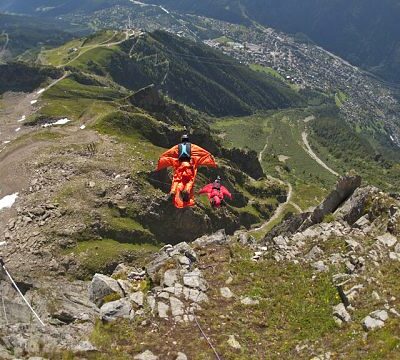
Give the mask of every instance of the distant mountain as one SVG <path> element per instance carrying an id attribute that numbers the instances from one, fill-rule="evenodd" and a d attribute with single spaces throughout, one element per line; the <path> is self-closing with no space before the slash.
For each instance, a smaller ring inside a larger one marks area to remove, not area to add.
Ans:
<path id="1" fill-rule="evenodd" d="M 149 0 L 149 2 L 160 4 L 174 10 L 194 13 L 225 20 L 232 22 L 249 23 L 253 20 L 267 26 L 273 27 L 291 33 L 303 33 L 320 45 L 355 64 L 363 67 L 392 82 L 400 82 L 400 33 L 399 29 L 400 9 L 400 0 L 251 0 Z"/>
<path id="2" fill-rule="evenodd" d="M 123 42 L 115 47 L 102 47 L 89 50 L 77 59 L 69 63 L 69 66 L 74 67 L 86 72 L 90 71 L 102 76 L 108 75 L 117 83 L 131 90 L 136 90 L 152 84 L 160 88 L 172 98 L 196 109 L 215 116 L 240 115 L 250 114 L 258 110 L 286 108 L 300 105 L 302 101 L 301 97 L 285 83 L 267 74 L 254 71 L 217 51 L 203 45 L 159 31 Z"/>
<path id="3" fill-rule="evenodd" d="M 1 14 L 0 12 L 0 36 L 3 32 L 3 42 L 7 41 L 6 50 L 13 56 L 18 55 L 29 49 L 45 46 L 53 47 L 64 43 L 72 38 L 74 34 L 80 33 L 80 29 L 60 21 L 48 21 L 44 22 L 43 19 L 30 16 L 11 15 Z"/>
<path id="4" fill-rule="evenodd" d="M 129 3 L 129 0 L 66 0 L 62 1 L 58 0 L 2 0 L 0 3 L 0 11 L 7 12 L 35 15 L 52 16 L 61 15 L 80 10 L 89 12 L 98 10 L 113 6 L 117 4 L 125 3 Z"/>

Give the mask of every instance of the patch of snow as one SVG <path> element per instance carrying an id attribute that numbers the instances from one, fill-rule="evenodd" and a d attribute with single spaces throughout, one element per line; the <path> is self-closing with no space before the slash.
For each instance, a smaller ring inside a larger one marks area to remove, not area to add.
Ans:
<path id="1" fill-rule="evenodd" d="M 18 197 L 18 193 L 13 193 L 15 194 L 8 195 L 0 199 L 0 210 L 7 208 L 11 208 L 15 202 Z"/>
<path id="2" fill-rule="evenodd" d="M 60 119 L 53 123 L 47 123 L 43 125 L 41 126 L 45 128 L 52 126 L 59 125 L 64 125 L 71 121 L 67 118 L 62 118 L 64 119 Z"/>
<path id="3" fill-rule="evenodd" d="M 393 136 L 390 135 L 390 139 L 394 142 L 394 140 Z"/>
<path id="4" fill-rule="evenodd" d="M 18 132 L 22 129 L 20 127 L 16 129 L 15 128 L 15 132 Z"/>
<path id="5" fill-rule="evenodd" d="M 37 94 L 41 94 L 42 93 L 47 89 L 43 88 L 41 89 L 38 91 L 37 90 Z"/>
<path id="6" fill-rule="evenodd" d="M 5 241 L 1 241 L 3 242 L 0 242 L 0 247 L 5 246 L 7 243 Z"/>
<path id="7" fill-rule="evenodd" d="M 81 125 L 80 128 L 82 130 L 86 128 L 86 126 L 85 125 Z"/>
<path id="8" fill-rule="evenodd" d="M 115 179 L 118 179 L 122 176 L 119 174 L 115 176 Z"/>
<path id="9" fill-rule="evenodd" d="M 37 100 L 33 100 L 30 102 L 32 106 L 34 104 L 37 103 Z"/>
<path id="10" fill-rule="evenodd" d="M 8 140 L 5 141 L 3 141 L 3 144 L 7 144 L 11 142 Z"/>
<path id="11" fill-rule="evenodd" d="M 26 117 L 24 114 L 21 118 L 21 119 L 18 120 L 18 122 L 22 122 L 25 121 Z"/>

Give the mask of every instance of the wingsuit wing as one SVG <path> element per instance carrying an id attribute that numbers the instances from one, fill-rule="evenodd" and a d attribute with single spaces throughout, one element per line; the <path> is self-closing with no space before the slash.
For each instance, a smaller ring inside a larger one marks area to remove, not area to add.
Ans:
<path id="1" fill-rule="evenodd" d="M 232 194 L 223 186 L 221 186 L 220 190 L 223 195 L 226 196 L 232 200 Z"/>
<path id="2" fill-rule="evenodd" d="M 161 170 L 168 167 L 174 167 L 176 164 L 178 160 L 178 145 L 175 145 L 175 146 L 164 152 L 160 157 L 158 162 L 157 171 Z"/>
<path id="3" fill-rule="evenodd" d="M 191 146 L 191 157 L 197 166 L 217 167 L 217 165 L 214 158 L 211 154 L 211 153 L 197 145 L 193 144 Z"/>
<path id="4" fill-rule="evenodd" d="M 199 192 L 199 194 L 209 194 L 212 190 L 213 184 L 211 184 L 213 183 L 209 184 L 203 187 Z"/>

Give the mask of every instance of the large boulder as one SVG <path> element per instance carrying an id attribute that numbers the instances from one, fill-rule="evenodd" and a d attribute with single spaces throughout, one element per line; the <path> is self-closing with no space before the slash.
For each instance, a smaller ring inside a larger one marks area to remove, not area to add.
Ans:
<path id="1" fill-rule="evenodd" d="M 309 218 L 305 220 L 303 224 L 300 226 L 299 231 L 304 231 L 309 227 L 313 225 L 321 222 L 325 216 L 329 214 L 334 212 L 346 199 L 348 199 L 361 184 L 361 176 L 344 176 L 337 183 L 335 188 L 320 205 L 316 207 L 309 217 Z"/>
<path id="2" fill-rule="evenodd" d="M 336 219 L 342 219 L 346 221 L 350 225 L 355 224 L 364 214 L 369 199 L 380 191 L 377 188 L 372 186 L 368 186 L 356 189 L 349 199 L 335 212 Z"/>
<path id="3" fill-rule="evenodd" d="M 130 319 L 133 318 L 134 312 L 132 309 L 132 305 L 129 299 L 124 298 L 119 300 L 110 302 L 103 305 L 100 309 L 100 313 L 102 320 L 106 322 L 110 322 L 120 318 Z"/>
<path id="4" fill-rule="evenodd" d="M 124 294 L 120 286 L 117 281 L 105 275 L 101 274 L 95 274 L 89 287 L 89 296 L 91 301 L 95 303 L 99 308 L 104 304 L 106 296 L 113 296 L 121 298 L 125 295 Z"/>

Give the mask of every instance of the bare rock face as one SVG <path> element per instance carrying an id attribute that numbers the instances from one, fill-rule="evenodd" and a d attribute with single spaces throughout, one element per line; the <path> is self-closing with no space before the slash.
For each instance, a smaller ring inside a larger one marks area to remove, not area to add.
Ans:
<path id="1" fill-rule="evenodd" d="M 336 185 L 336 187 L 321 204 L 317 207 L 315 209 L 308 219 L 301 225 L 299 230 L 302 231 L 315 224 L 321 222 L 326 215 L 332 213 L 347 199 L 348 199 L 361 184 L 361 176 L 345 176 L 340 179 Z"/>
<path id="2" fill-rule="evenodd" d="M 125 296 L 123 292 L 117 281 L 105 275 L 101 274 L 96 274 L 93 278 L 89 288 L 89 292 L 90 300 L 100 307 L 104 304 L 104 298 L 108 295 L 116 294 L 117 296 L 121 297 Z"/>
<path id="3" fill-rule="evenodd" d="M 124 298 L 119 300 L 107 303 L 102 306 L 100 310 L 100 314 L 103 321 L 109 322 L 115 320 L 119 318 L 124 318 L 128 319 L 133 318 L 134 313 L 131 303 L 128 299 Z"/>
<path id="4" fill-rule="evenodd" d="M 312 226 L 321 222 L 325 216 L 336 211 L 355 191 L 361 184 L 361 176 L 344 176 L 338 182 L 335 188 L 320 205 L 316 207 L 312 213 L 307 212 L 299 214 L 293 215 L 280 224 L 273 228 L 263 240 L 266 244 L 279 235 L 288 237 L 288 236 L 305 231 Z M 356 221 L 360 218 L 365 207 L 365 202 L 369 193 L 376 188 L 368 187 L 358 193 L 358 195 L 348 204 L 347 202 L 342 206 L 346 208 L 340 213 L 350 222 Z"/>
<path id="5" fill-rule="evenodd" d="M 353 194 L 345 203 L 341 208 L 336 211 L 335 215 L 338 220 L 340 218 L 346 221 L 349 225 L 353 225 L 360 219 L 364 212 L 368 201 L 373 195 L 379 192 L 379 189 L 372 186 L 366 186 L 368 187 L 359 188 L 355 190 Z"/>

